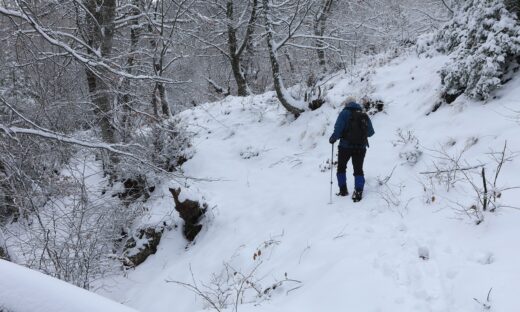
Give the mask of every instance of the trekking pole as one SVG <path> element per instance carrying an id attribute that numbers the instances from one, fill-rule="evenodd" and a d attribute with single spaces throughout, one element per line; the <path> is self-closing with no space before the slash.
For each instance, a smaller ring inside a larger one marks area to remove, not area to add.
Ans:
<path id="1" fill-rule="evenodd" d="M 333 177 L 333 170 L 334 148 L 334 144 L 332 144 L 332 149 L 330 165 L 331 167 L 331 172 L 330 189 L 330 200 L 329 204 L 332 204 L 332 199 Z"/>

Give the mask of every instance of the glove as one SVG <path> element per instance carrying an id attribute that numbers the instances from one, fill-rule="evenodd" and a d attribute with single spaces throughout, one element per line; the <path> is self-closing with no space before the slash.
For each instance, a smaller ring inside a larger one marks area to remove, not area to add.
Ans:
<path id="1" fill-rule="evenodd" d="M 332 144 L 333 144 L 337 141 L 336 140 L 332 135 L 329 139 L 329 143 Z"/>

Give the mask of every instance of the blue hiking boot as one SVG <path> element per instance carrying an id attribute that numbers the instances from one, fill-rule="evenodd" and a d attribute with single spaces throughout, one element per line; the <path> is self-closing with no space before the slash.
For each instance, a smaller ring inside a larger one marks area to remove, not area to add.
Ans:
<path id="1" fill-rule="evenodd" d="M 337 196 L 346 196 L 350 193 L 348 193 L 346 177 L 346 173 L 342 172 L 343 173 L 337 173 L 337 177 L 338 185 L 340 190 L 338 194 L 337 192 Z"/>
<path id="2" fill-rule="evenodd" d="M 352 200 L 355 202 L 358 202 L 362 200 L 362 196 L 365 182 L 365 180 L 364 176 L 360 176 L 362 175 L 358 176 L 355 176 L 355 190 L 352 196 Z"/>
<path id="3" fill-rule="evenodd" d="M 352 196 L 353 203 L 354 202 L 358 202 L 362 200 L 362 197 L 363 191 L 355 190 Z"/>
<path id="4" fill-rule="evenodd" d="M 349 194 L 347 187 L 348 186 L 342 186 L 344 187 L 340 187 L 340 189 L 339 193 L 335 194 L 338 196 L 348 196 Z"/>

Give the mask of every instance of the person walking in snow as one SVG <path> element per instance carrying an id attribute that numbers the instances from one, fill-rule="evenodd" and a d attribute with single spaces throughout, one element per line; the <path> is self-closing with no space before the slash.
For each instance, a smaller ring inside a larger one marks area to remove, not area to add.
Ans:
<path id="1" fill-rule="evenodd" d="M 339 188 L 338 196 L 348 196 L 346 173 L 347 162 L 352 158 L 355 189 L 351 198 L 355 202 L 361 201 L 365 182 L 363 168 L 364 160 L 368 143 L 368 137 L 373 136 L 375 132 L 370 119 L 353 97 L 349 97 L 344 102 L 344 108 L 340 113 L 337 119 L 334 127 L 334 131 L 329 140 L 329 143 L 333 144 L 339 139 L 340 141 L 338 149 L 337 179 Z"/>

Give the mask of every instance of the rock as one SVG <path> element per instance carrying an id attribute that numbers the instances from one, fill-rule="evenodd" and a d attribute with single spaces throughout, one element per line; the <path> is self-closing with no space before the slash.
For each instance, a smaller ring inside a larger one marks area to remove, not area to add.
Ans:
<path id="1" fill-rule="evenodd" d="M 202 225 L 198 224 L 200 219 L 205 213 L 207 209 L 207 205 L 205 204 L 201 205 L 198 201 L 187 199 L 182 202 L 179 199 L 179 195 L 182 189 L 178 188 L 176 189 L 170 188 L 169 190 L 173 197 L 175 204 L 175 208 L 179 213 L 180 216 L 184 221 L 183 231 L 184 235 L 188 241 L 193 241 L 202 228 Z"/>
<path id="2" fill-rule="evenodd" d="M 441 95 L 441 98 L 448 104 L 450 104 L 454 102 L 459 96 L 463 94 L 463 91 L 459 91 L 455 93 L 450 93 L 446 92 Z"/>
<path id="3" fill-rule="evenodd" d="M 318 109 L 326 102 L 323 99 L 319 98 L 314 100 L 313 100 L 309 103 L 308 107 L 313 111 Z"/>
<path id="4" fill-rule="evenodd" d="M 121 193 L 116 194 L 120 199 L 127 203 L 135 201 L 143 196 L 145 201 L 149 198 L 151 193 L 155 190 L 155 186 L 149 186 L 145 178 L 140 176 L 134 179 L 127 179 L 123 181 L 124 191 L 120 192 Z"/>
<path id="5" fill-rule="evenodd" d="M 188 241 L 193 241 L 198 234 L 201 230 L 202 229 L 202 225 L 200 224 L 193 224 L 185 223 L 184 227 L 183 232 L 185 236 Z"/>
<path id="6" fill-rule="evenodd" d="M 131 237 L 127 241 L 124 248 L 124 255 L 125 261 L 124 265 L 129 267 L 133 267 L 137 266 L 141 264 L 151 255 L 156 253 L 157 249 L 164 231 L 164 227 L 150 227 L 148 228 L 140 229 Z"/>

